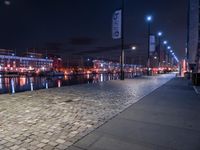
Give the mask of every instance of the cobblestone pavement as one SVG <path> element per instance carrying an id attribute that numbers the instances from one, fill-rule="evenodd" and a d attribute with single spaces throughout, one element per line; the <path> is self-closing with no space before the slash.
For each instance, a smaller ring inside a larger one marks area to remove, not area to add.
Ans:
<path id="1" fill-rule="evenodd" d="M 155 77 L 145 77 L 132 80 L 103 82 L 96 84 L 87 84 L 71 86 L 31 92 L 20 93 L 13 95 L 0 95 L 0 150 L 43 150 L 53 150 L 51 149 L 60 150 L 65 149 L 71 145 L 76 141 L 96 128 L 129 106 L 137 101 L 142 97 L 157 88 L 175 76 L 171 74 L 169 75 L 163 75 Z"/>

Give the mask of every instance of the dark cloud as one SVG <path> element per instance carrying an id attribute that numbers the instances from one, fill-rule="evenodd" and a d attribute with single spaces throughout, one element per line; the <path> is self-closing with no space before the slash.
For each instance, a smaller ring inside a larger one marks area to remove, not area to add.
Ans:
<path id="1" fill-rule="evenodd" d="M 80 52 L 81 51 L 77 52 L 76 52 L 72 54 L 79 55 L 84 55 L 95 54 L 108 52 L 107 53 L 110 54 L 109 52 L 118 51 L 122 50 L 121 49 L 121 45 L 115 45 L 113 46 L 100 46 L 95 48 L 91 50 L 83 50 Z M 137 49 L 140 49 L 141 45 L 136 43 L 134 44 L 133 42 L 132 44 L 128 44 L 124 45 L 124 49 L 131 49 L 131 48 L 133 45 L 137 47 Z"/>
<path id="2" fill-rule="evenodd" d="M 94 38 L 84 37 L 75 37 L 70 39 L 69 39 L 68 43 L 72 45 L 91 45 L 95 44 L 96 40 Z"/>
<path id="3" fill-rule="evenodd" d="M 60 42 L 49 42 L 44 45 L 49 49 L 57 49 L 58 50 L 63 48 L 64 44 Z"/>
<path id="4" fill-rule="evenodd" d="M 92 50 L 87 50 L 75 53 L 72 54 L 79 55 L 87 55 L 100 53 L 113 51 L 116 50 L 120 50 L 120 46 L 118 45 L 116 46 L 102 47 L 98 47 Z"/>

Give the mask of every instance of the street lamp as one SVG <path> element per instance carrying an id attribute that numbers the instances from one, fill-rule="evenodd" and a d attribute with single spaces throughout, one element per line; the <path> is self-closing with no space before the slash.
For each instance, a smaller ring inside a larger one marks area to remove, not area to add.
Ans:
<path id="1" fill-rule="evenodd" d="M 168 42 L 169 41 L 164 40 L 163 42 L 165 49 L 166 49 Z M 164 62 L 168 61 L 166 59 L 166 50 L 164 50 Z"/>
<path id="2" fill-rule="evenodd" d="M 168 65 L 170 62 L 170 56 L 171 46 L 167 46 L 168 52 L 167 50 L 168 60 Z"/>
<path id="3" fill-rule="evenodd" d="M 130 50 L 134 51 L 137 50 L 137 46 L 133 45 L 135 46 L 132 46 L 127 49 L 124 50 L 126 51 L 130 51 Z"/>
<path id="4" fill-rule="evenodd" d="M 150 75 L 150 71 L 149 73 L 150 69 L 149 71 L 150 65 L 150 41 L 151 27 L 152 17 L 153 16 L 149 15 L 147 16 L 146 17 L 146 21 L 148 25 L 148 49 L 147 58 L 148 56 L 147 63 L 147 75 Z"/>
<path id="5" fill-rule="evenodd" d="M 138 48 L 136 46 L 131 46 L 133 47 L 130 49 L 135 50 Z"/>
<path id="6" fill-rule="evenodd" d="M 151 22 L 152 20 L 152 16 L 148 15 L 146 18 L 147 22 Z"/>
<path id="7" fill-rule="evenodd" d="M 120 68 L 121 72 L 120 70 L 121 74 L 120 79 L 123 80 L 124 80 L 125 76 L 124 78 L 125 74 L 124 76 L 124 6 L 125 0 L 120 1 L 122 2 L 121 7 L 121 18 L 122 16 L 121 25 L 121 60 L 120 58 L 121 64 L 121 70 Z"/>
<path id="8" fill-rule="evenodd" d="M 168 42 L 166 40 L 162 42 L 164 43 L 162 44 L 167 45 Z"/>
<path id="9" fill-rule="evenodd" d="M 128 49 L 124 49 L 125 52 L 128 51 L 130 52 L 131 50 L 132 52 L 137 50 L 137 46 L 134 45 L 134 46 L 129 47 Z M 126 61 L 126 55 L 124 53 L 124 63 L 125 61 L 124 65 L 128 64 Z"/>
<path id="10" fill-rule="evenodd" d="M 158 32 L 158 37 L 161 37 L 163 33 L 162 32 Z"/>
<path id="11" fill-rule="evenodd" d="M 171 46 L 168 46 L 167 49 L 170 50 L 171 48 Z"/>
<path id="12" fill-rule="evenodd" d="M 161 47 L 161 38 L 163 34 L 162 32 L 158 32 L 157 36 L 158 34 L 158 44 L 159 42 L 158 49 L 158 64 L 159 62 L 158 67 L 160 67 L 160 61 Z"/>

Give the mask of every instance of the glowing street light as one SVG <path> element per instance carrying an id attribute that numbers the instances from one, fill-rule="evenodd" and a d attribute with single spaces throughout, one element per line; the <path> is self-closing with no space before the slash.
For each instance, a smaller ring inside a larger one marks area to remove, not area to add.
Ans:
<path id="1" fill-rule="evenodd" d="M 147 16 L 146 17 L 146 21 L 148 24 L 148 48 L 147 61 L 147 69 L 148 67 L 147 72 L 148 70 L 147 75 L 150 75 L 149 69 L 150 65 L 150 42 L 151 28 L 152 17 L 153 16 L 149 15 Z"/>
<path id="2" fill-rule="evenodd" d="M 166 45 L 168 43 L 165 39 L 165 41 L 163 41 L 163 44 Z"/>
<path id="3" fill-rule="evenodd" d="M 160 37 L 164 34 L 162 32 L 158 32 L 158 36 Z"/>
<path id="4" fill-rule="evenodd" d="M 146 20 L 147 22 L 151 22 L 152 21 L 152 17 L 153 16 L 150 15 L 146 16 Z"/>
<path id="5" fill-rule="evenodd" d="M 135 50 L 138 48 L 136 46 L 131 46 L 133 47 L 130 49 Z"/>
<path id="6" fill-rule="evenodd" d="M 171 48 L 171 46 L 168 46 L 167 49 L 170 50 Z"/>

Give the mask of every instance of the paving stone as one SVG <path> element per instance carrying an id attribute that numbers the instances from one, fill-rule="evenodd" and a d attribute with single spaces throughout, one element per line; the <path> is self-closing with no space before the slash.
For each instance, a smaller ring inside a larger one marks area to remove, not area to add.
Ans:
<path id="1" fill-rule="evenodd" d="M 33 145 L 30 146 L 26 149 L 31 150 L 38 150 L 38 147 L 36 146 L 31 146 Z"/>
<path id="2" fill-rule="evenodd" d="M 24 141 L 24 142 L 29 143 L 34 140 L 30 139 L 27 139 L 25 140 Z"/>
<path id="3" fill-rule="evenodd" d="M 4 143 L 5 146 L 10 147 L 16 144 L 9 142 L 8 141 L 5 145 Z"/>
<path id="4" fill-rule="evenodd" d="M 43 150 L 53 150 L 54 148 L 54 146 L 48 145 L 47 145 L 43 147 Z"/>
<path id="5" fill-rule="evenodd" d="M 44 143 L 48 143 L 50 141 L 48 139 L 44 139 L 40 142 Z"/>
<path id="6" fill-rule="evenodd" d="M 56 142 L 61 144 L 67 142 L 65 140 L 59 139 L 57 140 L 56 141 Z"/>
<path id="7" fill-rule="evenodd" d="M 1 140 L 0 143 L 0 145 L 3 144 L 7 143 L 9 141 L 3 140 Z"/>
<path id="8" fill-rule="evenodd" d="M 28 150 L 25 148 L 20 148 L 17 150 Z"/>
<path id="9" fill-rule="evenodd" d="M 16 150 L 20 148 L 20 146 L 16 145 L 13 146 L 9 148 L 12 150 Z"/>
<path id="10" fill-rule="evenodd" d="M 48 144 L 55 147 L 56 146 L 59 144 L 55 142 L 49 142 Z"/>
<path id="11" fill-rule="evenodd" d="M 5 146 L 4 145 L 0 145 L 0 150 L 6 149 L 5 148 Z"/>
<path id="12" fill-rule="evenodd" d="M 64 144 L 59 144 L 57 147 L 58 149 L 63 150 L 67 149 L 69 146 Z"/>
<path id="13" fill-rule="evenodd" d="M 41 148 L 47 145 L 43 143 L 40 143 L 36 146 L 40 148 Z"/>

